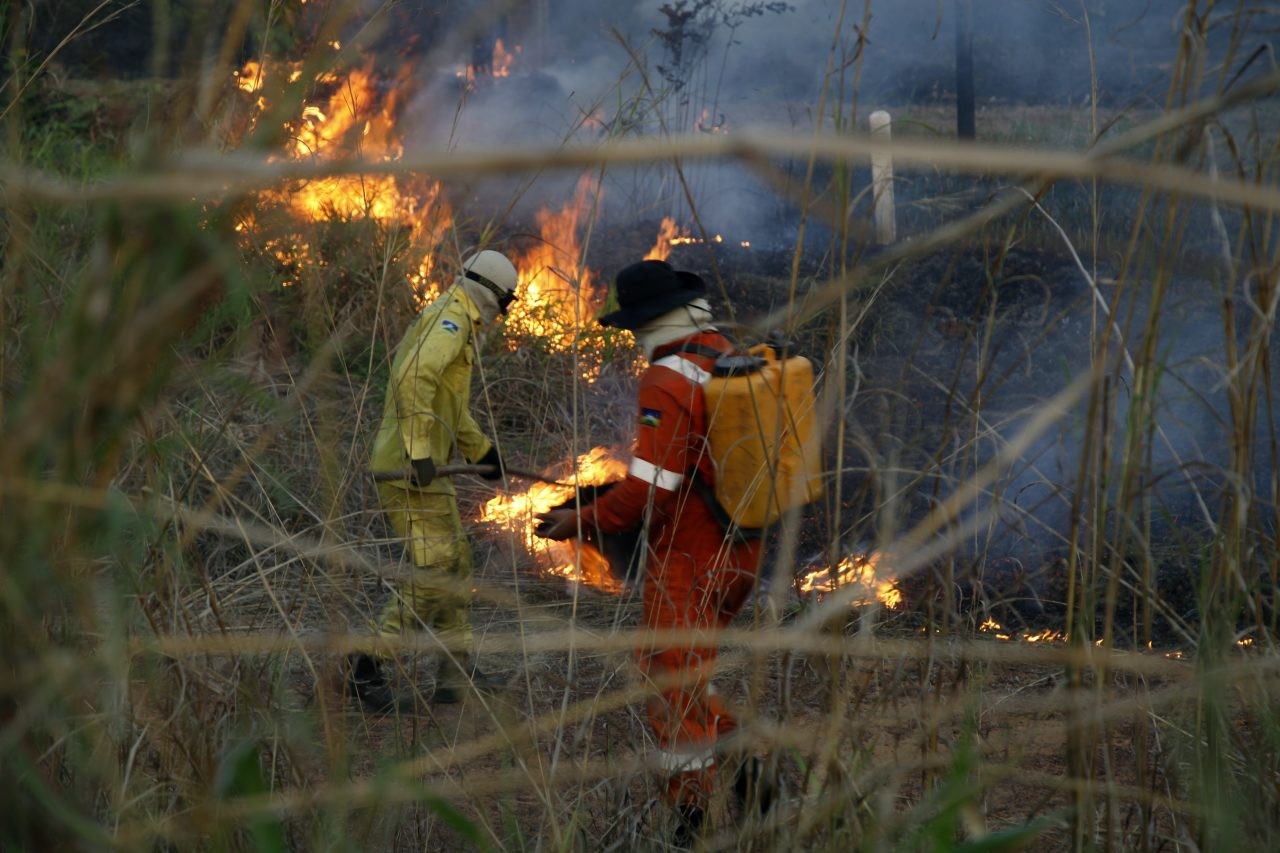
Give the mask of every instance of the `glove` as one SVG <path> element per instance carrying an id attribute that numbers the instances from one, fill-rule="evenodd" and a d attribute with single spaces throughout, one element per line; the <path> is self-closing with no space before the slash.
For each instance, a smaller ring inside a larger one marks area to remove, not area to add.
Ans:
<path id="1" fill-rule="evenodd" d="M 412 468 L 412 475 L 409 479 L 411 485 L 420 488 L 424 488 L 436 477 L 436 467 L 431 457 L 412 460 L 411 464 Z"/>
<path id="2" fill-rule="evenodd" d="M 571 509 L 555 509 L 535 515 L 539 522 L 533 532 L 541 538 L 559 541 L 568 539 L 575 536 L 578 531 L 578 511 Z"/>
<path id="3" fill-rule="evenodd" d="M 498 480 L 502 478 L 504 474 L 503 465 L 499 454 L 496 445 L 492 445 L 485 455 L 478 460 L 475 464 L 483 466 L 493 466 L 494 470 L 490 473 L 482 473 L 479 476 L 487 480 Z"/>

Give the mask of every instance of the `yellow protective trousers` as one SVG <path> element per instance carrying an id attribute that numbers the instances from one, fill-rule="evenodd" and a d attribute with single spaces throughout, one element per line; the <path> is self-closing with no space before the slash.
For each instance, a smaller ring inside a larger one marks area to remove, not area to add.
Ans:
<path id="1" fill-rule="evenodd" d="M 380 501 L 393 530 L 402 540 L 413 564 L 410 577 L 399 582 L 393 595 L 381 612 L 376 627 L 381 636 L 394 636 L 412 630 L 429 630 L 444 639 L 470 645 L 471 633 L 468 617 L 473 569 L 471 549 L 459 516 L 455 496 L 450 493 L 428 492 L 383 482 L 378 488 Z"/>

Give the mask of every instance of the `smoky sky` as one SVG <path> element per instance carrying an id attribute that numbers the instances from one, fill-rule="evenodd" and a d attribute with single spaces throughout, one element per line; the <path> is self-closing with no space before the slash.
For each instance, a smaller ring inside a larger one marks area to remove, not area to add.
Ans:
<path id="1" fill-rule="evenodd" d="M 804 125 L 810 119 L 830 66 L 849 83 L 839 94 L 864 110 L 951 101 L 954 95 L 956 8 L 955 0 L 886 0 L 846 4 L 841 20 L 840 4 L 829 0 L 795 0 L 786 4 L 719 4 L 682 25 L 666 3 L 648 2 L 601 4 L 580 1 L 553 4 L 544 40 L 534 45 L 532 30 L 515 15 L 485 28 L 485 35 L 504 34 L 508 47 L 527 40 L 532 52 L 517 60 L 513 73 L 526 81 L 524 86 L 505 81 L 472 94 L 467 112 L 497 111 L 500 116 L 469 117 L 459 142 L 508 142 L 567 134 L 582 111 L 598 106 L 608 120 L 644 85 L 631 67 L 633 54 L 643 64 L 653 91 L 631 118 L 648 130 L 646 111 L 660 101 L 676 132 L 698 132 L 703 108 L 712 111 L 710 123 L 739 128 L 759 123 Z M 1163 105 L 1187 19 L 1185 0 L 1054 2 L 1043 0 L 972 0 L 975 77 L 979 103 L 1086 104 L 1095 88 L 1103 105 Z M 1225 78 L 1240 70 L 1256 48 L 1274 41 L 1261 12 L 1246 21 L 1239 43 L 1231 47 L 1235 19 L 1222 14 L 1211 27 L 1204 59 Z M 471 42 L 453 46 L 457 61 L 464 64 L 471 55 Z M 733 10 L 767 6 L 757 15 Z"/>
<path id="2" fill-rule="evenodd" d="M 514 14 L 480 29 L 478 40 L 437 34 L 432 67 L 419 69 L 420 90 L 404 121 L 407 145 L 463 148 L 600 142 L 610 138 L 680 134 L 732 133 L 755 129 L 792 133 L 813 132 L 824 80 L 828 80 L 824 129 L 831 129 L 835 113 L 862 128 L 868 113 L 879 108 L 910 117 L 912 108 L 955 104 L 956 0 L 882 0 L 847 4 L 840 20 L 840 4 L 831 0 L 795 0 L 786 4 L 720 4 L 680 27 L 674 13 L 692 6 L 655 2 L 599 3 L 573 0 L 550 3 L 547 26 L 534 28 L 526 15 Z M 983 136 L 982 110 L 1019 106 L 1088 104 L 1095 90 L 1101 106 L 1156 110 L 1166 102 L 1185 24 L 1187 4 L 1179 0 L 1048 2 L 1044 0 L 972 0 L 973 38 L 979 138 Z M 794 235 L 795 209 L 735 164 L 692 163 L 683 176 L 707 229 L 782 248 Z M 670 215 L 687 224 L 692 214 L 684 186 L 666 169 L 620 171 L 606 176 L 606 208 L 639 220 Z M 1239 42 L 1232 42 L 1234 19 L 1223 14 L 1200 49 L 1210 85 L 1267 71 L 1273 53 L 1254 54 L 1275 37 L 1263 28 L 1266 16 L 1251 18 Z M 520 44 L 509 78 L 480 80 L 470 91 L 462 87 L 456 73 L 500 35 L 509 50 Z M 528 203 L 570 197 L 575 176 L 539 176 L 538 191 L 526 197 Z"/>

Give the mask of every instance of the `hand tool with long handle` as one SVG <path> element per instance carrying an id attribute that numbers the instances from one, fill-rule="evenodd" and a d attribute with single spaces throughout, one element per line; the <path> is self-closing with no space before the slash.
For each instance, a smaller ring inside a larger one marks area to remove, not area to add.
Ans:
<path id="1" fill-rule="evenodd" d="M 436 477 L 444 477 L 458 475 L 480 475 L 493 473 L 496 467 L 491 465 L 451 464 L 441 466 L 436 469 Z M 535 481 L 573 489 L 573 483 L 564 483 L 537 473 L 503 466 L 507 476 Z M 373 471 L 372 476 L 376 482 L 391 482 L 411 479 L 412 471 L 407 469 L 403 471 Z"/>

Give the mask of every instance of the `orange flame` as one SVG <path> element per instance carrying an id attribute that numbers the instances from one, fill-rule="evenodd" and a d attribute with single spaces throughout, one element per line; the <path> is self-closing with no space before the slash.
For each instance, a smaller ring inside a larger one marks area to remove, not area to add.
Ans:
<path id="1" fill-rule="evenodd" d="M 543 209 L 536 216 L 542 241 L 522 256 L 513 258 L 519 271 L 519 297 L 506 320 L 511 347 L 531 337 L 543 340 L 553 352 L 577 352 L 581 357 L 580 377 L 590 381 L 600 374 L 605 337 L 580 333 L 591 325 L 602 299 L 591 271 L 585 267 L 579 231 L 600 195 L 597 179 L 589 173 L 579 180 L 573 199 L 559 210 Z M 408 252 L 419 252 L 421 259 L 408 279 L 420 304 L 432 299 L 443 287 L 432 279 L 437 267 L 434 251 L 451 225 L 452 215 L 438 181 L 423 177 L 377 176 L 330 176 L 260 193 L 259 204 L 237 222 L 237 231 L 250 241 L 265 209 L 284 208 L 295 221 L 306 223 L 368 220 L 408 229 Z M 326 72 L 315 80 L 328 94 L 304 105 L 297 118 L 285 124 L 290 137 L 286 150 L 272 159 L 328 160 L 358 154 L 368 159 L 396 160 L 404 152 L 395 124 L 411 87 L 412 67 L 406 66 L 395 83 L 382 85 L 369 64 L 342 75 Z M 286 236 L 260 235 L 253 241 L 275 258 L 288 286 L 326 264 L 309 241 L 292 232 Z M 253 122 L 267 109 L 263 92 L 301 74 L 297 63 L 249 63 L 233 74 L 237 88 L 255 97 Z M 509 68 L 513 55 L 499 42 L 495 44 L 495 68 Z M 666 219 L 655 251 L 678 230 L 672 220 Z"/>
<path id="2" fill-rule="evenodd" d="M 573 493 L 571 488 L 545 483 L 536 483 L 525 492 L 498 495 L 486 503 L 481 516 L 482 521 L 499 524 L 519 535 L 527 550 L 551 563 L 548 572 L 608 592 L 619 592 L 623 586 L 611 574 L 606 560 L 594 547 L 584 544 L 580 546 L 572 540 L 561 542 L 552 542 L 535 537 L 536 514 L 547 511 L 569 499 Z M 575 467 L 577 482 L 583 485 L 598 485 L 625 477 L 627 462 L 608 448 L 597 447 L 578 457 Z"/>
<path id="3" fill-rule="evenodd" d="M 571 352 L 589 345 L 593 339 L 583 339 L 579 332 L 591 323 L 601 300 L 591 271 L 585 267 L 578 232 L 580 219 L 594 209 L 599 193 L 598 180 L 588 172 L 579 179 L 573 200 L 557 211 L 542 209 L 536 215 L 541 241 L 515 261 L 518 271 L 518 300 L 514 302 L 506 321 L 508 338 L 514 345 L 521 338 L 534 337 L 542 339 L 554 352 Z M 581 376 L 589 381 L 598 375 L 602 360 L 602 353 L 584 353 Z"/>
<path id="4" fill-rule="evenodd" d="M 670 243 L 672 246 L 685 245 L 701 245 L 707 243 L 721 244 L 725 242 L 723 235 L 716 234 L 706 239 L 691 236 L 686 233 L 670 238 Z M 751 242 L 743 240 L 737 244 L 743 248 L 751 249 Z"/>
<path id="5" fill-rule="evenodd" d="M 680 239 L 682 231 L 671 217 L 664 217 L 661 223 L 655 244 L 643 258 L 645 260 L 658 260 L 665 261 L 669 258 L 674 240 Z"/>
<path id="6" fill-rule="evenodd" d="M 478 78 L 484 76 L 499 78 L 509 77 L 516 56 L 520 54 L 522 49 L 520 45 L 516 45 L 511 51 L 507 50 L 502 39 L 498 37 L 495 41 L 491 61 L 487 67 L 469 64 L 456 72 L 455 76 L 465 81 L 467 90 L 472 90 Z"/>
<path id="7" fill-rule="evenodd" d="M 861 587 L 866 591 L 850 603 L 855 606 L 864 606 L 877 601 L 887 608 L 896 608 L 902 603 L 902 596 L 894 579 L 878 577 L 878 568 L 883 554 L 872 553 L 864 555 L 854 555 L 844 558 L 834 570 L 823 568 L 810 572 L 800 579 L 800 589 L 802 593 L 820 596 L 836 589 L 853 585 Z"/>
<path id="8" fill-rule="evenodd" d="M 396 134 L 396 120 L 400 107 L 398 94 L 409 82 L 403 71 L 397 84 L 390 87 L 387 95 L 380 96 L 371 68 L 353 69 L 329 97 L 323 106 L 311 104 L 304 107 L 300 121 L 296 123 L 292 154 L 298 159 L 328 155 L 337 147 L 360 153 L 369 158 L 397 159 L 403 151 Z"/>
<path id="9" fill-rule="evenodd" d="M 238 89 L 248 93 L 253 93 L 261 90 L 263 85 L 263 70 L 260 63 L 250 59 L 241 70 L 232 73 L 236 77 Z"/>
<path id="10" fill-rule="evenodd" d="M 422 253 L 417 272 L 409 277 L 416 291 L 421 289 L 434 267 L 433 252 L 451 223 L 452 214 L 441 193 L 440 182 L 424 177 L 402 178 L 387 176 L 330 176 L 260 193 L 257 209 L 282 207 L 295 221 L 305 223 L 360 220 L 371 220 L 407 228 L 409 251 Z M 297 117 L 284 125 L 290 137 L 285 151 L 270 160 L 326 160 L 356 155 L 370 159 L 397 160 L 403 153 L 396 122 L 411 88 L 413 67 L 405 66 L 396 80 L 384 88 L 369 65 L 341 74 L 325 71 L 315 81 L 331 94 L 304 105 Z M 267 109 L 265 94 L 268 83 L 278 87 L 283 81 L 294 82 L 301 73 L 297 63 L 264 64 L 250 60 L 234 75 L 238 89 L 255 96 L 250 128 Z M 274 237 L 263 241 L 268 252 L 277 259 L 292 285 L 296 274 L 325 265 L 323 259 L 315 256 L 308 240 Z M 236 228 L 244 234 L 253 228 L 259 219 L 248 213 Z"/>
<path id="11" fill-rule="evenodd" d="M 495 42 L 492 63 L 492 77 L 508 77 L 516 56 L 521 52 L 521 45 L 515 45 L 513 52 L 505 51 L 503 40 L 499 37 Z"/>
<path id="12" fill-rule="evenodd" d="M 1017 640 L 1028 643 L 1034 643 L 1057 642 L 1065 640 L 1065 636 L 1062 632 L 1051 629 L 1046 629 L 1033 634 L 1017 635 L 1007 629 L 994 619 L 987 617 L 979 627 L 980 631 L 994 635 L 998 640 L 1009 641 Z"/>

